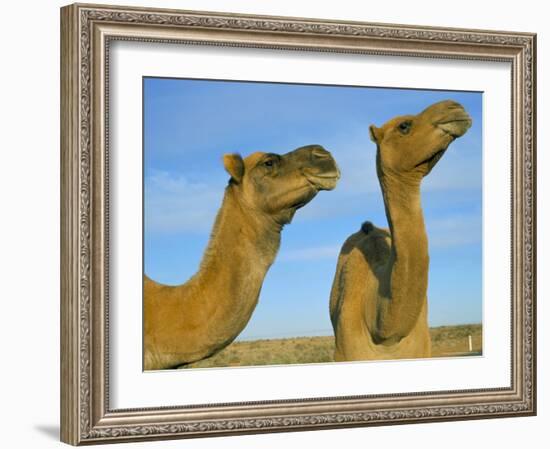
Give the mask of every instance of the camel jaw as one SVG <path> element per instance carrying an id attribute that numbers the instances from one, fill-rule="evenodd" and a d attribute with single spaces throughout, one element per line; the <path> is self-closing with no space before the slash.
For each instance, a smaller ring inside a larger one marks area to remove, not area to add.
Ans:
<path id="1" fill-rule="evenodd" d="M 444 148 L 437 151 L 429 157 L 416 165 L 417 168 L 425 165 L 428 169 L 429 170 L 434 167 L 441 158 L 445 152 L 447 148 L 447 147 Z"/>
<path id="2" fill-rule="evenodd" d="M 457 114 L 453 114 L 453 117 L 448 117 L 436 123 L 435 126 L 446 135 L 444 145 L 423 161 L 416 165 L 416 167 L 426 167 L 427 171 L 426 174 L 430 172 L 432 168 L 436 165 L 452 142 L 456 139 L 464 135 L 472 125 L 471 117 L 463 110 Z"/>

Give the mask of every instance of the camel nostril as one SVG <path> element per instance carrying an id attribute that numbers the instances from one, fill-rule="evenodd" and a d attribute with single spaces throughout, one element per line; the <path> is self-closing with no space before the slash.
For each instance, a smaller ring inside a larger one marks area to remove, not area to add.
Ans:
<path id="1" fill-rule="evenodd" d="M 327 159 L 331 157 L 330 153 L 326 150 L 321 147 L 316 147 L 312 149 L 312 156 L 319 159 Z"/>
<path id="2" fill-rule="evenodd" d="M 462 105 L 460 103 L 453 101 L 449 101 L 448 104 L 448 108 L 451 109 L 464 109 Z"/>

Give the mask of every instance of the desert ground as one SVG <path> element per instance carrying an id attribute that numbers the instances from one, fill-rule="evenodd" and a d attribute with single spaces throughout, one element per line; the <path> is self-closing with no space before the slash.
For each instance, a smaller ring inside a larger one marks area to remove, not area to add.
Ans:
<path id="1" fill-rule="evenodd" d="M 233 343 L 213 357 L 185 366 L 189 368 L 198 368 L 273 365 L 300 364 L 333 362 L 334 336 L 319 336 L 317 337 L 303 337 L 246 341 L 238 341 Z M 432 345 L 432 357 L 478 356 L 482 354 L 482 324 L 469 324 L 463 325 L 434 327 L 430 329 Z M 472 352 L 469 351 L 469 338 L 470 334 L 472 338 Z"/>

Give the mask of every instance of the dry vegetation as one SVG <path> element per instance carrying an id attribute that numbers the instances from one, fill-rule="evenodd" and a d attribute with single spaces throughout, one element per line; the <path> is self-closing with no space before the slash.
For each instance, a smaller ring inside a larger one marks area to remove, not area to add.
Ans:
<path id="1" fill-rule="evenodd" d="M 334 337 L 304 337 L 234 342 L 221 352 L 210 358 L 190 365 L 191 368 L 223 367 L 234 366 L 274 365 L 318 363 L 333 362 Z M 445 326 L 430 329 L 432 342 L 432 353 L 433 357 L 480 355 L 482 350 L 482 328 L 480 323 L 473 325 Z M 468 340 L 468 335 L 472 336 L 473 351 L 469 353 Z"/>

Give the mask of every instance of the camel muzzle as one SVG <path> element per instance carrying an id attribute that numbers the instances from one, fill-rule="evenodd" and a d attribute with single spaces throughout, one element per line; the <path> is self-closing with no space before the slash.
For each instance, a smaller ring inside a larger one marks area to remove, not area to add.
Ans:
<path id="1" fill-rule="evenodd" d="M 472 124 L 472 119 L 461 104 L 451 100 L 447 100 L 435 104 L 425 110 L 422 114 L 428 114 L 433 116 L 433 124 L 454 138 L 458 138 L 465 134 Z"/>
<path id="2" fill-rule="evenodd" d="M 319 145 L 309 145 L 297 149 L 290 153 L 288 153 L 289 159 L 301 167 L 302 173 L 316 190 L 331 190 L 335 188 L 340 176 L 340 171 L 331 153 Z"/>

